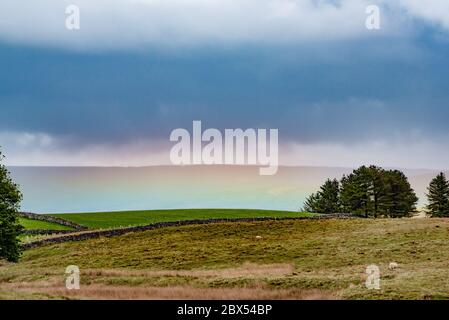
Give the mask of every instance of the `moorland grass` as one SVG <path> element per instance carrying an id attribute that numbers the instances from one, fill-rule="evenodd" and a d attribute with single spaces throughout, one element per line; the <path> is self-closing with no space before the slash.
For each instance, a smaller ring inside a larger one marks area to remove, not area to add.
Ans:
<path id="1" fill-rule="evenodd" d="M 65 266 L 72 264 L 79 266 L 82 271 L 82 284 L 96 292 L 95 298 L 101 297 L 114 288 L 120 288 L 120 292 L 143 290 L 148 286 L 165 287 L 190 286 L 191 290 L 198 288 L 234 288 L 238 298 L 240 290 L 307 290 L 322 292 L 322 296 L 349 299 L 449 299 L 449 281 L 447 275 L 449 268 L 449 219 L 349 219 L 345 220 L 292 220 L 243 223 L 226 223 L 172 227 L 124 235 L 111 238 L 102 238 L 44 246 L 26 251 L 20 263 L 0 265 L 0 287 L 7 284 L 13 295 L 28 285 L 27 292 L 38 293 L 44 291 L 51 297 L 68 294 L 51 288 L 51 284 L 59 289 L 63 284 Z M 381 290 L 368 290 L 364 285 L 366 267 L 371 264 L 379 265 L 381 273 Z M 236 270 L 246 265 L 256 274 L 258 266 L 268 266 L 262 275 L 240 274 Z M 272 264 L 283 266 L 292 266 L 290 271 L 283 273 L 268 271 Z M 388 264 L 395 261 L 400 266 L 395 270 L 389 270 Z M 80 291 L 75 297 L 89 297 L 88 289 L 84 294 Z M 289 291 L 288 297 L 301 297 Z M 15 287 L 16 283 L 22 285 L 21 289 Z"/>

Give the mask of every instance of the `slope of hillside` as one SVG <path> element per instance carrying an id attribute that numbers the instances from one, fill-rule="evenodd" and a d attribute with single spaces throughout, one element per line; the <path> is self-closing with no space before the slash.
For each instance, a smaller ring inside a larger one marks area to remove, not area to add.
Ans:
<path id="1" fill-rule="evenodd" d="M 77 242 L 69 242 L 27 250 L 19 264 L 0 263 L 0 298 L 59 298 L 63 297 L 78 298 L 122 299 L 131 298 L 162 298 L 171 299 L 194 298 L 203 299 L 226 298 L 292 298 L 423 299 L 449 298 L 449 283 L 447 279 L 449 252 L 447 245 L 449 238 L 449 219 L 394 219 L 388 220 L 351 219 L 347 220 L 299 220 L 241 223 L 226 223 L 166 228 L 109 238 L 101 238 Z M 81 271 L 81 290 L 65 290 L 64 269 L 69 265 L 78 265 Z M 380 267 L 381 290 L 369 290 L 365 287 L 366 267 L 374 263 Z M 398 268 L 389 270 L 390 262 L 397 262 Z"/>

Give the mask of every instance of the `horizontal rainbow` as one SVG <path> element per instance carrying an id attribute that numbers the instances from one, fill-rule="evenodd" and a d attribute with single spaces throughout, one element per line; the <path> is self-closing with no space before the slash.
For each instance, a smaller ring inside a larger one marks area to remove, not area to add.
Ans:
<path id="1" fill-rule="evenodd" d="M 259 176 L 259 166 L 150 166 L 148 167 L 10 167 L 13 178 L 19 185 L 24 195 L 22 210 L 44 213 L 108 211 L 119 210 L 195 208 L 249 208 L 291 210 L 298 210 L 311 192 L 315 192 L 327 178 L 340 178 L 344 174 L 350 172 L 350 168 L 306 167 L 280 167 L 277 174 L 272 176 Z M 434 173 L 430 171 L 410 170 L 406 173 L 422 201 L 425 188 Z"/>

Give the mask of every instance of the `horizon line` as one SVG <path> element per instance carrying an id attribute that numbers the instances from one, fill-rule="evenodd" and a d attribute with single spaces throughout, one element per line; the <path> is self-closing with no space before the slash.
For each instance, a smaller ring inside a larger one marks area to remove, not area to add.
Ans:
<path id="1" fill-rule="evenodd" d="M 128 165 L 130 166 L 122 165 L 9 165 L 5 164 L 6 167 L 27 168 L 122 168 L 126 169 L 139 168 L 171 167 L 227 167 L 253 167 L 258 168 L 263 167 L 263 165 L 253 164 L 255 165 L 235 164 L 188 164 L 182 165 L 164 164 L 134 165 L 136 166 Z M 284 167 L 285 168 L 321 168 L 344 169 L 354 169 L 359 167 L 363 165 L 351 166 L 328 166 L 306 165 L 278 165 L 278 168 Z M 377 166 L 389 169 L 415 170 L 436 171 L 449 171 L 449 167 L 445 169 L 441 168 L 404 167 L 396 166 L 387 166 L 375 165 Z M 374 164 L 364 164 L 365 166 L 369 166 Z"/>

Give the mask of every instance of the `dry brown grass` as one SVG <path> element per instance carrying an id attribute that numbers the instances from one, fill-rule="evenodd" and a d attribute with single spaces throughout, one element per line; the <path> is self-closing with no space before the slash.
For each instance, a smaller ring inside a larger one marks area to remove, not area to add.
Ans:
<path id="1" fill-rule="evenodd" d="M 252 282 L 249 286 L 242 288 L 237 287 L 225 288 L 203 288 L 190 285 L 159 286 L 145 285 L 145 281 L 161 278 L 179 278 L 186 277 L 193 278 L 200 282 L 231 279 L 260 280 L 272 277 L 273 278 L 292 275 L 294 271 L 293 264 L 282 263 L 261 265 L 252 263 L 246 263 L 236 268 L 215 269 L 171 270 L 135 270 L 113 269 L 87 269 L 82 271 L 82 279 L 100 279 L 101 283 L 94 283 L 82 284 L 81 290 L 67 290 L 64 286 L 64 277 L 53 269 L 35 269 L 28 275 L 38 274 L 46 276 L 45 280 L 29 281 L 26 276 L 23 281 L 11 283 L 2 283 L 1 289 L 14 290 L 16 294 L 14 298 L 38 294 L 39 297 L 78 299 L 187 299 L 228 299 L 233 300 L 244 299 L 248 300 L 271 299 L 330 299 L 336 297 L 331 293 L 323 290 L 277 289 L 268 288 L 263 282 Z M 143 284 L 123 285 L 109 285 L 104 283 L 122 281 L 129 282 L 136 279 L 143 281 Z"/>
<path id="2" fill-rule="evenodd" d="M 94 276 L 116 277 L 119 276 L 146 277 L 162 277 L 166 276 L 173 277 L 200 277 L 221 278 L 225 279 L 242 277 L 249 278 L 261 278 L 283 276 L 291 275 L 294 271 L 294 265 L 290 263 L 265 264 L 261 265 L 252 263 L 244 263 L 242 266 L 234 268 L 216 269 L 211 269 L 205 270 L 201 269 L 185 270 L 153 270 L 143 271 L 135 270 L 93 269 L 88 269 L 83 271 L 83 275 Z"/>
<path id="3" fill-rule="evenodd" d="M 65 298 L 70 299 L 84 299 L 105 300 L 109 299 L 130 300 L 219 300 L 223 299 L 230 300 L 274 300 L 278 299 L 289 300 L 289 299 L 300 300 L 335 299 L 336 297 L 332 292 L 315 289 L 271 289 L 262 287 L 246 288 L 198 288 L 190 286 L 178 286 L 162 287 L 148 286 L 138 287 L 114 286 L 99 284 L 85 285 L 79 290 L 69 290 L 60 285 L 52 285 L 47 282 L 36 282 L 32 283 L 24 283 L 14 284 L 14 290 L 25 293 L 39 293 L 44 296 Z M 12 287 L 12 285 L 8 285 L 4 288 Z"/>

